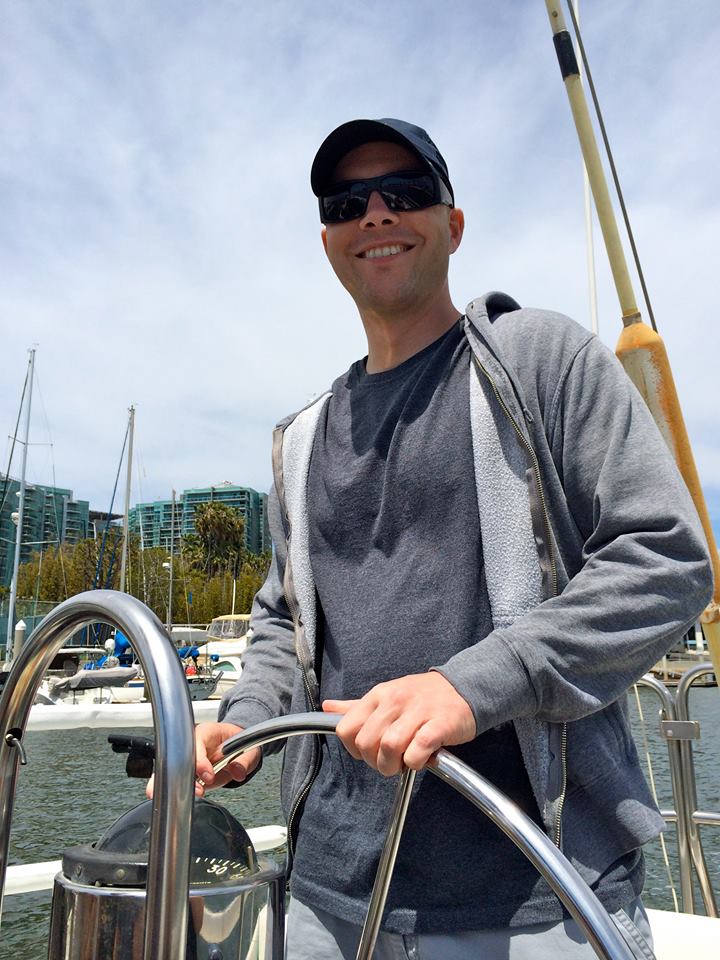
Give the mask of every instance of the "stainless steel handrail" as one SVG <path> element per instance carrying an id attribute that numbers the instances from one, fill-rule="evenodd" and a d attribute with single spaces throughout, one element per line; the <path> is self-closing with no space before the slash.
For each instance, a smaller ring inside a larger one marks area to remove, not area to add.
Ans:
<path id="1" fill-rule="evenodd" d="M 692 875 L 692 862 L 689 841 L 689 812 L 686 795 L 682 783 L 682 767 L 679 741 L 667 740 L 667 745 L 672 792 L 675 804 L 680 884 L 680 894 L 683 912 L 694 913 L 694 899 Z M 670 721 L 678 720 L 674 695 L 663 683 L 649 673 L 638 681 L 638 685 L 652 690 L 661 702 L 661 718 Z"/>
<path id="2" fill-rule="evenodd" d="M 683 911 L 691 914 L 695 914 L 695 896 L 693 880 L 693 867 L 701 893 L 705 910 L 709 917 L 718 917 L 718 908 L 705 858 L 699 829 L 700 825 L 720 825 L 720 815 L 698 810 L 698 805 L 692 742 L 688 740 L 668 740 L 667 745 L 675 812 L 661 811 L 666 821 L 676 823 L 681 896 Z M 661 718 L 672 721 L 689 721 L 689 692 L 694 681 L 706 674 L 714 672 L 713 664 L 705 663 L 693 667 L 682 676 L 674 695 L 661 681 L 649 674 L 638 681 L 638 685 L 652 690 L 659 697 L 662 707 Z"/>
<path id="3" fill-rule="evenodd" d="M 485 779 L 448 751 L 440 749 L 426 768 L 458 791 L 490 818 L 519 848 L 536 867 L 577 922 L 597 955 L 606 960 L 630 960 L 634 955 L 600 902 L 570 863 L 544 833 L 517 806 Z M 333 714 L 308 713 L 273 719 L 258 724 L 227 740 L 222 747 L 224 758 L 214 769 L 220 770 L 239 754 L 251 748 L 277 740 L 309 733 L 333 734 L 341 716 Z M 374 947 L 374 938 L 364 936 L 356 960 L 368 960 Z M 386 894 L 391 876 L 382 876 L 380 867 L 374 888 L 383 887 Z M 367 915 L 365 929 L 379 925 L 379 917 Z M 374 909 L 382 913 L 385 897 L 375 903 Z M 398 841 L 396 826 L 392 821 L 389 830 Z M 396 800 L 394 814 L 402 805 Z"/>
<path id="4" fill-rule="evenodd" d="M 709 874 L 701 840 L 699 824 L 695 817 L 698 812 L 697 792 L 692 741 L 680 741 L 680 755 L 682 767 L 682 782 L 685 793 L 688 816 L 688 840 L 692 859 L 706 912 L 711 917 L 718 917 L 718 908 Z M 704 663 L 690 669 L 681 677 L 675 694 L 677 719 L 686 722 L 689 718 L 689 695 L 692 684 L 702 676 L 715 672 L 712 663 Z"/>
<path id="5" fill-rule="evenodd" d="M 41 681 L 54 655 L 77 629 L 94 622 L 108 623 L 129 638 L 141 663 L 150 692 L 156 740 L 155 784 L 147 882 L 144 960 L 185 960 L 186 950 L 190 840 L 194 791 L 194 740 L 192 708 L 180 661 L 160 621 L 147 607 L 133 597 L 113 591 L 90 591 L 69 599 L 52 610 L 26 642 L 11 669 L 0 704 L 0 891 L 4 889 L 19 753 L 14 741 L 22 744 L 27 719 Z"/>

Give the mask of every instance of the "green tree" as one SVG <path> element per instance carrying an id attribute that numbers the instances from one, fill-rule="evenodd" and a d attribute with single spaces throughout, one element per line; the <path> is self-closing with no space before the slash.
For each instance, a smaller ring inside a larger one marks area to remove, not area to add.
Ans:
<path id="1" fill-rule="evenodd" d="M 244 529 L 244 519 L 238 510 L 220 502 L 211 501 L 197 505 L 194 519 L 196 533 L 204 551 L 204 566 L 207 573 L 212 576 L 224 571 L 237 571 L 245 558 Z"/>
<path id="2" fill-rule="evenodd" d="M 215 616 L 230 613 L 233 607 L 233 586 L 235 590 L 235 613 L 249 613 L 255 594 L 264 581 L 271 559 L 271 553 L 257 555 L 244 551 L 242 518 L 232 509 L 227 523 L 226 505 L 214 504 L 215 509 L 207 519 L 206 541 L 199 537 L 185 538 L 181 550 L 173 557 L 173 622 L 209 623 Z M 94 588 L 101 541 L 90 539 L 47 549 L 42 555 L 35 553 L 28 562 L 20 566 L 18 578 L 18 599 L 26 602 L 43 601 L 58 603 L 67 597 Z M 170 581 L 167 550 L 160 548 L 140 549 L 139 539 L 133 536 L 129 542 L 126 591 L 146 603 L 163 622 L 167 620 Z M 100 585 L 118 589 L 121 551 L 121 531 L 108 532 L 102 564 Z"/>
<path id="3" fill-rule="evenodd" d="M 201 570 L 205 569 L 206 563 L 206 554 L 204 545 L 200 538 L 197 534 L 187 534 L 182 537 L 181 542 L 181 551 L 183 558 L 187 563 L 190 568 Z"/>

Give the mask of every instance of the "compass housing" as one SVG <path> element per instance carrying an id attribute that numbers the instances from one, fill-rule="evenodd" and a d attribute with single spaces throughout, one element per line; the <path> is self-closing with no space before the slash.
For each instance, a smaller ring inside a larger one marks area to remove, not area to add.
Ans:
<path id="1" fill-rule="evenodd" d="M 105 886 L 142 887 L 146 885 L 152 809 L 152 801 L 146 800 L 122 815 L 102 835 L 97 842 L 70 847 L 63 853 L 63 874 L 76 882 Z M 196 799 L 194 804 L 191 843 L 190 885 L 206 885 L 240 878 L 256 871 L 258 867 L 257 856 L 247 831 L 225 808 L 209 800 Z"/>
<path id="2" fill-rule="evenodd" d="M 282 942 L 286 877 L 284 867 L 268 859 L 259 859 L 248 834 L 239 821 L 219 804 L 203 799 L 195 799 L 192 820 L 188 926 L 186 958 L 193 958 L 244 958 L 257 948 L 259 955 L 276 956 Z M 62 871 L 55 877 L 48 960 L 143 960 L 146 892 L 152 801 L 145 801 L 119 817 L 96 842 L 72 847 L 63 852 Z M 87 953 L 87 943 L 93 943 L 93 952 Z"/>

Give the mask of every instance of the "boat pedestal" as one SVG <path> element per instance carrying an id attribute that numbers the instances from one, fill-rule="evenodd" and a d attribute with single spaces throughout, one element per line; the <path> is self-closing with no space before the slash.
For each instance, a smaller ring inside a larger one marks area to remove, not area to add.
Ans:
<path id="1" fill-rule="evenodd" d="M 226 810 L 214 803 L 198 799 L 194 807 L 191 849 L 188 928 L 185 960 L 281 960 L 283 954 L 285 870 L 270 860 L 258 859 L 246 831 Z M 148 842 L 152 804 L 149 800 L 123 815 L 96 843 L 73 847 L 64 852 L 62 870 L 54 880 L 48 960 L 142 960 L 144 947 Z"/>

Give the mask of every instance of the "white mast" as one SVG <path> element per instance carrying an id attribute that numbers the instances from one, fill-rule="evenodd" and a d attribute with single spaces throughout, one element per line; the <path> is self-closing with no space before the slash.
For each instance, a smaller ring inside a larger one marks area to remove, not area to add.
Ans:
<path id="1" fill-rule="evenodd" d="M 123 526 L 123 542 L 121 558 L 120 583 L 120 591 L 125 593 L 129 534 L 129 509 L 131 489 L 134 425 L 135 408 L 131 405 L 129 409 L 128 442 L 127 469 Z"/>
<path id="2" fill-rule="evenodd" d="M 172 607 L 173 597 L 174 555 L 175 521 L 175 510 L 176 492 L 174 488 L 172 491 L 171 510 L 171 525 L 170 546 L 169 569 L 169 595 L 168 610 L 167 633 L 171 636 L 172 626 Z"/>
<path id="3" fill-rule="evenodd" d="M 13 571 L 8 611 L 6 657 L 7 663 L 11 662 L 13 654 L 15 607 L 17 595 L 17 584 L 21 550 L 26 482 L 27 455 L 28 451 L 31 409 L 34 372 L 35 350 L 33 347 L 29 352 L 29 370 L 28 374 L 29 384 L 25 423 L 25 438 L 23 444 L 23 450 L 19 496 L 19 500 Z"/>

